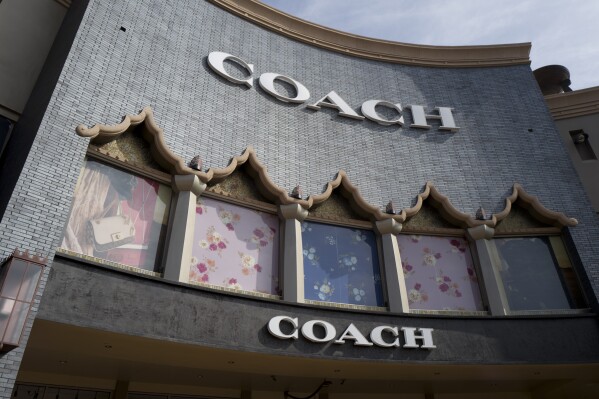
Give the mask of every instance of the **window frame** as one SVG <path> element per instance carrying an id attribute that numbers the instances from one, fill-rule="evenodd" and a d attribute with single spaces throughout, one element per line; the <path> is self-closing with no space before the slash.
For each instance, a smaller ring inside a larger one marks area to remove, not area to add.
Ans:
<path id="1" fill-rule="evenodd" d="M 494 235 L 492 239 L 490 240 L 492 244 L 490 253 L 492 265 L 497 277 L 500 294 L 508 315 L 567 314 L 572 314 L 584 313 L 588 311 L 588 300 L 583 290 L 580 278 L 575 266 L 571 252 L 568 248 L 564 239 L 564 235 L 559 229 L 551 227 L 545 228 L 532 228 L 519 230 L 511 232 L 502 232 Z M 496 239 L 527 238 L 545 238 L 549 240 L 550 254 L 553 260 L 557 275 L 565 297 L 570 307 L 569 309 L 534 309 L 512 310 L 505 288 L 504 282 L 499 269 L 501 261 L 495 241 Z M 570 269 L 573 274 L 575 287 L 568 285 L 562 269 Z M 565 258 L 569 266 L 565 268 L 560 265 L 560 256 Z M 562 248 L 556 248 L 555 240 L 559 240 Z M 559 255 L 555 252 L 562 252 Z M 574 293 L 574 288 L 578 291 Z M 578 294 L 579 299 L 575 298 Z"/>
<path id="2" fill-rule="evenodd" d="M 283 276 L 283 259 L 284 237 L 284 230 L 283 221 L 278 213 L 278 209 L 277 205 L 262 201 L 253 199 L 241 199 L 234 197 L 206 190 L 196 199 L 207 198 L 248 209 L 263 212 L 277 217 L 278 221 L 278 250 L 277 263 L 273 269 L 277 271 L 279 280 L 277 290 L 278 294 L 276 295 L 241 289 L 234 289 L 209 283 L 187 281 L 187 284 L 197 287 L 205 288 L 258 297 L 278 300 L 282 299 L 282 285 L 281 276 Z M 194 237 L 195 235 L 195 224 L 194 226 Z"/>
<path id="3" fill-rule="evenodd" d="M 344 219 L 336 218 L 329 218 L 318 216 L 312 216 L 309 214 L 301 223 L 306 222 L 310 222 L 340 227 L 359 229 L 371 231 L 375 237 L 377 258 L 380 276 L 381 276 L 382 306 L 372 306 L 333 302 L 304 299 L 304 303 L 318 306 L 369 311 L 383 311 L 388 312 L 389 308 L 389 297 L 386 283 L 387 277 L 385 272 L 383 250 L 381 239 L 381 235 L 375 227 L 373 222 L 364 220 L 348 218 Z M 304 242 L 302 233 L 301 237 L 302 241 L 302 250 Z M 305 263 L 304 265 L 304 277 L 305 275 Z M 301 258 L 303 263 L 303 253 Z M 306 291 L 304 286 L 304 296 Z"/>
<path id="4" fill-rule="evenodd" d="M 460 238 L 467 242 L 473 267 L 476 274 L 478 287 L 483 307 L 483 310 L 446 310 L 440 309 L 436 310 L 418 309 L 413 309 L 408 305 L 408 312 L 412 314 L 450 315 L 482 316 L 486 316 L 490 315 L 485 283 L 482 277 L 482 272 L 478 254 L 475 246 L 472 241 L 468 236 L 466 230 L 458 227 L 454 228 L 444 228 L 432 227 L 430 228 L 409 228 L 403 229 L 398 236 L 405 236 L 414 235 L 440 237 L 449 239 L 454 238 Z M 403 266 L 401 271 L 403 275 Z"/>
<path id="5" fill-rule="evenodd" d="M 61 240 L 64 238 L 73 210 L 75 195 L 80 185 L 83 172 L 87 163 L 91 160 L 132 175 L 134 176 L 153 180 L 160 184 L 167 186 L 171 191 L 170 200 L 168 204 L 168 215 L 166 221 L 166 228 L 162 242 L 158 247 L 156 259 L 154 263 L 154 271 L 151 271 L 121 263 L 89 255 L 82 254 L 63 248 L 61 243 L 57 249 L 57 253 L 88 261 L 97 264 L 111 267 L 154 277 L 163 278 L 165 257 L 168 246 L 168 230 L 171 226 L 176 193 L 172 186 L 172 182 L 171 175 L 159 170 L 141 167 L 130 163 L 125 162 L 97 151 L 94 147 L 90 146 L 87 150 L 80 167 L 78 176 L 73 193 L 66 222 L 62 230 Z"/>

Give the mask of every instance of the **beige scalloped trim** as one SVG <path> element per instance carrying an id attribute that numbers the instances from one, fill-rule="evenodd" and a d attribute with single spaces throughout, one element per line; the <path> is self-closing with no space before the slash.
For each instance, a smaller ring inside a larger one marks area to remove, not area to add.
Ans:
<path id="1" fill-rule="evenodd" d="M 437 208 L 445 219 L 452 224 L 462 227 L 473 227 L 484 224 L 491 225 L 493 221 L 483 220 L 477 220 L 472 216 L 462 212 L 453 206 L 447 196 L 442 195 L 434 186 L 432 182 L 427 182 L 422 193 L 418 195 L 416 204 L 412 207 L 401 211 L 406 213 L 406 220 L 414 216 L 420 211 L 425 200 L 432 201 L 434 207 Z"/>
<path id="2" fill-rule="evenodd" d="M 403 222 L 405 219 L 405 215 L 403 211 L 398 214 L 388 214 L 383 212 L 377 207 L 370 205 L 362 196 L 359 191 L 349 180 L 348 176 L 344 170 L 340 170 L 337 174 L 335 179 L 327 184 L 324 192 L 320 194 L 312 195 L 308 197 L 309 207 L 317 206 L 327 200 L 332 194 L 334 190 L 341 188 L 347 193 L 346 197 L 350 200 L 358 211 L 369 216 L 372 220 L 382 220 L 392 218 L 399 222 Z"/>
<path id="3" fill-rule="evenodd" d="M 298 204 L 306 209 L 319 205 L 330 197 L 335 189 L 342 188 L 358 211 L 369 216 L 373 220 L 393 219 L 401 223 L 419 212 L 425 200 L 432 200 L 434 205 L 449 222 L 461 227 L 473 227 L 485 224 L 493 227 L 508 215 L 514 202 L 519 199 L 523 202 L 534 217 L 549 225 L 557 227 L 574 226 L 578 224 L 577 219 L 567 217 L 562 213 L 549 210 L 542 205 L 537 197 L 527 194 L 520 184 L 514 184 L 512 194 L 506 198 L 506 205 L 503 211 L 492 215 L 491 220 L 477 220 L 471 215 L 461 212 L 453 206 L 448 198 L 440 193 L 431 182 L 427 182 L 422 193 L 418 195 L 415 206 L 404 210 L 397 214 L 387 214 L 377 207 L 369 204 L 350 181 L 345 171 L 340 169 L 333 181 L 328 182 L 323 193 L 309 196 L 306 200 L 290 197 L 286 190 L 276 185 L 268 175 L 266 166 L 259 161 L 253 146 L 248 146 L 241 155 L 232 158 L 225 168 L 211 168 L 206 172 L 197 171 L 186 166 L 184 160 L 170 151 L 164 140 L 163 130 L 155 123 L 151 107 L 145 107 L 138 115 L 126 115 L 121 123 L 114 125 L 97 124 L 90 128 L 83 125 L 77 126 L 76 131 L 79 136 L 90 138 L 93 144 L 102 144 L 110 141 L 127 131 L 139 125 L 142 129 L 142 136 L 150 145 L 151 155 L 160 165 L 172 174 L 196 174 L 205 184 L 211 181 L 218 182 L 230 175 L 243 164 L 248 163 L 250 176 L 257 180 L 260 190 L 268 199 L 280 204 Z"/>
<path id="4" fill-rule="evenodd" d="M 244 164 L 247 163 L 250 169 L 249 172 L 250 176 L 256 180 L 261 193 L 270 200 L 278 204 L 299 204 L 305 209 L 309 208 L 310 204 L 309 200 L 297 199 L 289 196 L 286 190 L 278 186 L 272 181 L 268 175 L 266 166 L 258 160 L 256 152 L 252 146 L 248 146 L 241 155 L 232 158 L 226 167 L 217 169 L 211 168 L 206 172 L 210 177 L 210 182 L 219 182 L 223 180 Z"/>
<path id="5" fill-rule="evenodd" d="M 530 212 L 533 217 L 546 224 L 560 228 L 567 226 L 571 227 L 575 226 L 579 223 L 576 219 L 567 217 L 564 213 L 549 210 L 542 205 L 537 197 L 528 194 L 520 184 L 515 183 L 511 195 L 505 199 L 506 206 L 503 211 L 492 215 L 493 226 L 507 217 L 511 210 L 513 205 L 517 200 L 521 200 L 526 205 L 526 209 Z"/>
<path id="6" fill-rule="evenodd" d="M 188 167 L 182 158 L 171 152 L 164 140 L 163 130 L 154 122 L 152 107 L 146 107 L 136 115 L 126 115 L 123 119 L 121 123 L 114 125 L 97 124 L 90 128 L 88 128 L 84 125 L 77 126 L 76 131 L 79 136 L 90 138 L 93 144 L 103 144 L 112 140 L 127 131 L 139 125 L 142 130 L 142 136 L 150 145 L 150 152 L 155 161 L 166 170 L 172 174 L 195 174 L 204 182 L 209 181 L 211 177 L 210 173 L 199 172 Z"/>
<path id="7" fill-rule="evenodd" d="M 192 174 L 197 175 L 203 183 L 207 183 L 211 181 L 217 182 L 222 180 L 231 174 L 239 167 L 247 162 L 250 168 L 250 173 L 257 181 L 260 191 L 269 199 L 280 204 L 287 204 L 296 203 L 307 209 L 312 203 L 308 201 L 290 197 L 284 189 L 277 186 L 269 177 L 265 166 L 258 160 L 255 150 L 249 145 L 241 155 L 232 158 L 229 164 L 223 168 L 211 168 L 206 172 L 197 171 L 187 166 L 182 158 L 171 152 L 164 140 L 163 130 L 154 121 L 152 107 L 146 107 L 136 115 L 126 115 L 120 124 L 111 125 L 97 124 L 90 128 L 83 125 L 77 126 L 76 131 L 79 136 L 90 138 L 93 144 L 103 144 L 115 139 L 120 135 L 138 126 L 142 129 L 142 136 L 150 145 L 151 154 L 158 164 L 170 173 L 179 175 Z"/>
<path id="8" fill-rule="evenodd" d="M 89 128 L 82 124 L 77 126 L 76 131 L 79 136 L 90 138 L 94 144 L 104 144 L 114 139 L 132 127 L 136 126 L 145 121 L 152 113 L 150 107 L 146 107 L 136 115 L 126 115 L 123 119 L 121 123 L 113 125 L 95 124 L 93 127 Z"/>

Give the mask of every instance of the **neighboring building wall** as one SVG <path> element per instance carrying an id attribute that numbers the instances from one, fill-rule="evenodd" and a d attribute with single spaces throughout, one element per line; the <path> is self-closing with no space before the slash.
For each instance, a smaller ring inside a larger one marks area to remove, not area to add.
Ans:
<path id="1" fill-rule="evenodd" d="M 38 79 L 34 77 L 35 86 L 18 122 L 12 129 L 11 135 L 0 157 L 0 213 L 2 216 L 2 236 L 13 236 L 12 242 L 1 250 L 0 258 L 4 259 L 16 248 L 28 250 L 32 253 L 52 253 L 50 241 L 42 244 L 46 229 L 52 230 L 47 223 L 52 224 L 53 211 L 42 204 L 60 201 L 54 192 L 53 176 L 46 173 L 52 168 L 45 166 L 45 171 L 39 170 L 43 176 L 34 177 L 26 173 L 20 173 L 34 139 L 45 140 L 36 136 L 43 115 L 46 111 L 60 73 L 87 5 L 86 0 L 77 2 L 71 7 L 63 24 L 58 20 L 59 33 L 56 42 L 52 45 L 56 33 L 47 32 L 51 39 L 47 46 L 53 46 L 47 59 L 45 54 L 39 68 L 43 68 Z M 23 355 L 48 275 L 48 267 L 41 280 L 21 338 L 21 346 L 0 355 L 0 398 L 10 398 Z M 13 188 L 19 177 L 25 186 L 14 191 L 22 193 L 16 199 L 16 206 L 11 206 L 11 210 L 4 214 L 4 206 L 13 193 Z M 39 2 L 24 1 L 23 4 L 36 3 L 31 9 L 24 7 L 18 17 L 11 19 L 11 27 L 27 29 L 26 25 L 15 24 L 14 21 L 22 21 L 33 8 L 34 15 Z M 40 159 L 59 156 L 60 150 L 55 148 L 49 152 L 45 150 L 42 143 L 33 157 Z M 23 197 L 28 197 L 41 207 L 35 210 L 24 208 Z M 64 16 L 67 8 L 52 1 L 48 0 L 52 7 L 59 7 Z M 11 0 L 4 0 L 0 6 L 0 18 L 4 17 L 3 6 L 11 4 Z M 34 249 L 27 242 L 38 242 Z M 51 173 L 62 174 L 58 169 Z M 40 12 L 40 17 L 49 18 Z M 0 31 L 5 27 L 0 24 Z M 55 225 L 58 230 L 63 228 Z"/>
<path id="2" fill-rule="evenodd" d="M 599 86 L 586 89 L 565 93 L 546 96 L 546 100 L 567 150 L 590 199 L 595 212 L 599 212 L 599 162 L 597 158 L 599 154 Z M 586 141 L 577 143 L 576 139 L 581 133 Z"/>
<path id="3" fill-rule="evenodd" d="M 3 0 L 0 4 L 0 65 L 0 115 L 16 121 L 22 112 L 34 86 L 67 10 L 64 5 L 55 0 Z"/>

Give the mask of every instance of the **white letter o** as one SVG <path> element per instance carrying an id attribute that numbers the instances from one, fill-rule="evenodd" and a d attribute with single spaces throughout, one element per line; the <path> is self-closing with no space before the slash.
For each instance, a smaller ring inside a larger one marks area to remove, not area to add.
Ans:
<path id="1" fill-rule="evenodd" d="M 335 327 L 331 324 L 325 321 L 319 320 L 312 320 L 307 322 L 302 326 L 301 331 L 303 336 L 307 339 L 313 342 L 321 343 L 328 342 L 334 339 L 336 335 L 336 331 Z M 314 325 L 321 325 L 325 330 L 325 338 L 320 338 L 316 337 L 314 333 Z"/>

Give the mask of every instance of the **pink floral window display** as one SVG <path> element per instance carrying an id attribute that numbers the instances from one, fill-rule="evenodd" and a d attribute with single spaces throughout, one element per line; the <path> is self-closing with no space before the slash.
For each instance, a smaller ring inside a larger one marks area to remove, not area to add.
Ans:
<path id="1" fill-rule="evenodd" d="M 459 238 L 413 235 L 398 235 L 398 241 L 410 308 L 420 310 L 446 310 L 477 311 L 484 310 L 476 274 L 468 244 L 465 239 Z"/>
<path id="2" fill-rule="evenodd" d="M 278 216 L 203 197 L 196 204 L 194 243 L 189 278 L 191 282 L 198 282 L 230 288 L 276 295 L 278 290 L 278 272 L 277 268 L 279 241 L 279 221 Z"/>

